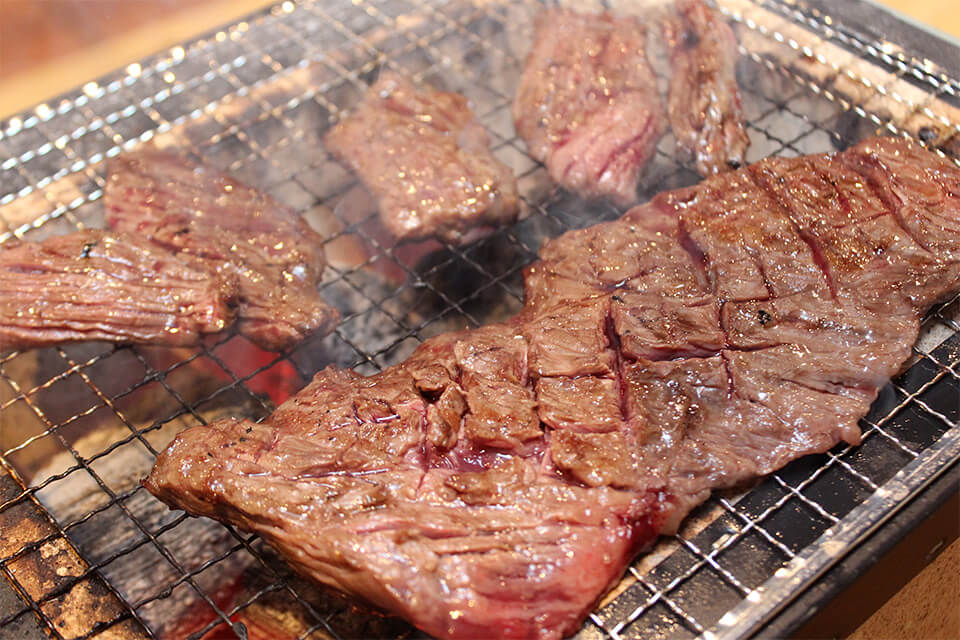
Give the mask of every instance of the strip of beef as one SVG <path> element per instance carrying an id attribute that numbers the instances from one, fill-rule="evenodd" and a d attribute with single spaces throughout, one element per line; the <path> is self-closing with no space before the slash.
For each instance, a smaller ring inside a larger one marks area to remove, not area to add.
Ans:
<path id="1" fill-rule="evenodd" d="M 48 346 L 65 342 L 96 340 L 171 345 L 191 345 L 197 343 L 202 335 L 222 331 L 233 319 L 233 303 L 237 294 L 236 283 L 229 274 L 211 276 L 206 270 L 199 270 L 137 236 L 96 230 L 88 230 L 50 238 L 41 243 L 22 242 L 0 250 L 0 351 Z"/>
<path id="2" fill-rule="evenodd" d="M 357 109 L 325 135 L 325 147 L 336 157 L 356 172 L 377 199 L 382 223 L 397 239 L 420 239 L 434 236 L 455 244 L 464 243 L 483 235 L 494 228 L 512 223 L 519 213 L 519 200 L 515 178 L 511 170 L 491 155 L 489 135 L 470 110 L 466 98 L 458 94 L 418 88 L 398 74 L 385 70 L 371 87 Z"/>
<path id="3" fill-rule="evenodd" d="M 676 0 L 677 15 L 665 21 L 665 36 L 670 49 L 671 77 L 668 101 L 669 120 L 679 149 L 694 159 L 698 172 L 705 176 L 743 166 L 749 141 L 746 131 L 739 90 L 735 76 L 735 65 L 738 57 L 736 40 L 732 30 L 719 14 L 706 6 L 702 0 Z"/>
<path id="4" fill-rule="evenodd" d="M 188 429 L 160 456 L 145 486 L 172 506 L 219 519 L 261 535 L 304 574 L 383 606 L 437 637 L 556 638 L 572 632 L 637 551 L 676 524 L 711 491 L 771 472 L 797 457 L 860 441 L 859 422 L 881 387 L 907 360 L 925 309 L 960 289 L 960 169 L 904 140 L 876 139 L 839 154 L 771 160 L 660 196 L 619 219 L 550 240 L 525 275 L 526 307 L 509 322 L 429 339 L 406 361 L 370 378 L 329 367 L 265 421 L 229 420 Z"/>
<path id="5" fill-rule="evenodd" d="M 339 314 L 322 300 L 316 288 L 325 265 L 321 238 L 294 212 L 269 197 L 213 169 L 159 150 L 144 150 L 120 155 L 107 162 L 108 175 L 104 198 L 107 224 L 113 229 L 141 235 L 194 268 L 212 274 L 229 274 L 239 285 L 238 323 L 240 332 L 262 347 L 274 351 L 287 348 L 314 332 L 327 333 L 334 327 Z"/>
<path id="6" fill-rule="evenodd" d="M 624 206 L 636 202 L 637 182 L 665 128 L 665 115 L 652 70 L 645 55 L 646 27 L 636 19 L 606 14 L 596 15 L 580 14 L 564 9 L 550 9 L 537 14 L 535 40 L 520 81 L 513 107 L 516 131 L 525 142 L 531 155 L 545 164 L 551 178 L 566 189 L 591 197 L 604 197 Z"/>

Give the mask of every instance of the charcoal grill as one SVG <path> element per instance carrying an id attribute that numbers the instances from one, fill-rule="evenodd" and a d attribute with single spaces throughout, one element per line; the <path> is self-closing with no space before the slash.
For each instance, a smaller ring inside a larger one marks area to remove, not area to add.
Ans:
<path id="1" fill-rule="evenodd" d="M 407 356 L 420 340 L 447 330 L 499 320 L 521 308 L 520 274 L 544 238 L 620 215 L 613 207 L 584 203 L 554 188 L 511 129 L 510 102 L 531 33 L 534 0 L 335 0 L 281 4 L 102 78 L 6 121 L 0 131 L 0 243 L 16 238 L 35 239 L 102 224 L 103 159 L 144 144 L 178 147 L 275 195 L 326 234 L 330 260 L 321 291 L 344 315 L 336 331 L 280 355 L 259 353 L 239 335 L 229 334 L 201 348 L 165 350 L 97 343 L 9 354 L 0 363 L 0 637 L 113 638 L 166 637 L 419 637 L 416 631 L 298 579 L 257 539 L 220 525 L 169 511 L 138 486 L 156 454 L 182 428 L 229 414 L 260 418 L 321 367 L 334 362 L 370 374 Z M 929 313 L 908 369 L 884 389 L 863 424 L 864 443 L 800 460 L 748 490 L 718 494 L 689 518 L 682 531 L 633 563 L 620 585 L 596 608 L 579 634 L 580 638 L 739 638 L 755 634 L 922 491 L 955 471 L 960 454 L 960 303 L 955 299 Z M 855 17 L 869 5 L 853 1 L 828 10 L 797 0 L 717 0 L 741 42 L 739 73 L 751 142 L 748 160 L 840 149 L 871 133 L 912 136 L 955 160 L 960 127 L 960 48 L 884 15 L 879 35 Z M 372 205 L 349 175 L 331 160 L 320 143 L 323 132 L 349 111 L 381 67 L 466 95 L 493 136 L 495 154 L 517 172 L 526 210 L 522 221 L 470 246 L 394 245 L 377 232 Z M 691 167 L 675 160 L 670 136 L 660 143 L 642 197 L 697 181 Z"/>

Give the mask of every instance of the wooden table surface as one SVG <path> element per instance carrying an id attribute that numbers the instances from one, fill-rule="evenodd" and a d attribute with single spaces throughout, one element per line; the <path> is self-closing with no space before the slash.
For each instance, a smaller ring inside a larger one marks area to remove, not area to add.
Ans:
<path id="1" fill-rule="evenodd" d="M 0 0 L 0 118 L 7 117 L 124 65 L 232 21 L 272 3 L 261 0 Z M 892 639 L 960 639 L 960 539 L 877 612 L 852 636 L 855 640 Z M 960 38 L 960 13 L 957 0 L 883 0 L 885 4 L 907 16 Z"/>
<path id="2" fill-rule="evenodd" d="M 229 23 L 255 10 L 277 3 L 267 0 L 0 0 L 0 118 L 7 117 L 77 86 L 79 82 L 96 78 L 121 66 L 182 42 L 190 37 Z M 960 13 L 957 0 L 883 0 L 882 3 L 918 21 L 933 25 L 941 31 L 960 37 Z"/>
<path id="3" fill-rule="evenodd" d="M 941 31 L 955 36 L 960 37 L 960 13 L 957 0 L 880 0 L 879 4 L 885 5 L 913 19 L 928 25 L 932 25 Z M 846 0 L 837 0 L 841 2 Z"/>

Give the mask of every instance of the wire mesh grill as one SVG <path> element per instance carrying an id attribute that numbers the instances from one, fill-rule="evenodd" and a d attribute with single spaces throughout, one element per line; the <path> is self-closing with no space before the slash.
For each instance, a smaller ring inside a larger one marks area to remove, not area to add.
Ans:
<path id="1" fill-rule="evenodd" d="M 259 540 L 220 525 L 169 511 L 138 485 L 155 457 L 179 429 L 229 414 L 261 418 L 321 367 L 333 363 L 370 374 L 407 356 L 419 341 L 441 332 L 502 319 L 521 308 L 521 272 L 544 238 L 620 215 L 614 207 L 582 202 L 554 188 L 513 132 L 510 105 L 538 5 L 494 0 L 341 0 L 321 3 L 283 3 L 248 19 L 107 76 L 5 123 L 0 139 L 0 244 L 14 237 L 34 240 L 102 223 L 103 159 L 147 142 L 174 146 L 275 195 L 325 234 L 329 264 L 321 292 L 344 316 L 335 332 L 280 354 L 265 354 L 234 333 L 196 349 L 159 349 L 93 343 L 11 354 L 0 358 L 0 572 L 0 637 L 24 637 L 40 628 L 56 638 L 121 637 L 397 637 L 417 632 L 299 580 Z M 798 461 L 748 491 L 719 494 L 695 513 L 681 532 L 638 560 L 579 632 L 582 638 L 744 636 L 960 454 L 960 325 L 956 298 L 928 315 L 910 368 L 884 389 L 864 422 L 864 443 Z M 751 144 L 748 160 L 835 150 L 877 131 L 913 135 L 953 158 L 960 81 L 889 43 L 871 42 L 831 17 L 774 0 L 723 0 L 718 5 L 736 29 L 743 55 L 738 68 Z M 494 140 L 493 153 L 517 173 L 527 212 L 520 222 L 465 248 L 434 243 L 394 245 L 375 227 L 373 206 L 355 182 L 323 149 L 322 134 L 354 105 L 371 79 L 384 67 L 468 97 Z M 672 138 L 666 136 L 648 172 L 644 196 L 697 181 L 694 171 L 674 158 Z"/>

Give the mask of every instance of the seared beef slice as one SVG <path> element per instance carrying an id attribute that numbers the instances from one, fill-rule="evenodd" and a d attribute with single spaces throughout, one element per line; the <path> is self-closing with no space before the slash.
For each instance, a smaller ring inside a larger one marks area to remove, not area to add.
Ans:
<path id="1" fill-rule="evenodd" d="M 527 59 L 514 102 L 513 113 L 517 133 L 526 142 L 530 155 L 545 164 L 551 178 L 566 189 L 591 197 L 606 197 L 623 206 L 635 203 L 637 182 L 665 128 L 665 115 L 652 70 L 645 55 L 646 27 L 638 20 L 624 16 L 579 14 L 566 9 L 551 9 L 537 14 L 535 41 Z"/>
<path id="2" fill-rule="evenodd" d="M 738 56 L 736 39 L 732 30 L 719 13 L 707 7 L 703 0 L 676 0 L 676 15 L 665 21 L 665 35 L 670 50 L 671 74 L 668 107 L 669 120 L 679 148 L 693 159 L 700 174 L 705 176 L 743 166 L 749 143 L 735 73 L 735 66 Z"/>
<path id="3" fill-rule="evenodd" d="M 232 277 L 199 270 L 136 235 L 87 230 L 63 236 L 56 236 L 39 243 L 19 242 L 0 248 L 0 351 L 48 346 L 66 342 L 96 340 L 171 345 L 189 345 L 197 343 L 202 335 L 222 331 L 232 320 L 237 288 Z"/>
<path id="4" fill-rule="evenodd" d="M 465 98 L 457 94 L 418 88 L 396 73 L 385 71 L 371 87 L 356 110 L 326 135 L 325 144 L 329 151 L 356 172 L 377 200 L 383 225 L 398 239 L 419 239 L 435 236 L 454 244 L 463 243 L 515 220 L 520 209 L 516 181 L 512 171 L 491 155 L 489 135 L 471 111 Z"/>
<path id="5" fill-rule="evenodd" d="M 146 486 L 169 505 L 219 519 L 261 535 L 303 573 L 382 606 L 438 637 L 556 638 L 575 631 L 594 604 L 640 549 L 674 526 L 711 491 L 773 471 L 796 457 L 859 441 L 859 423 L 881 386 L 907 359 L 925 309 L 960 289 L 960 170 L 905 140 L 874 139 L 839 154 L 769 160 L 659 197 L 615 220 L 548 241 L 526 275 L 526 308 L 507 323 L 431 338 L 405 362 L 369 378 L 329 367 L 261 424 L 235 419 L 188 429 L 160 456 Z"/>
<path id="6" fill-rule="evenodd" d="M 321 238 L 298 215 L 275 200 L 207 166 L 196 164 L 162 151 L 146 150 L 123 154 L 107 161 L 108 175 L 104 198 L 108 225 L 114 229 L 147 237 L 155 246 L 174 253 L 178 260 L 212 275 L 225 274 L 238 282 L 238 319 L 240 332 L 262 347 L 273 351 L 288 348 L 311 333 L 328 333 L 335 325 L 339 314 L 324 302 L 316 289 L 325 264 Z"/>

